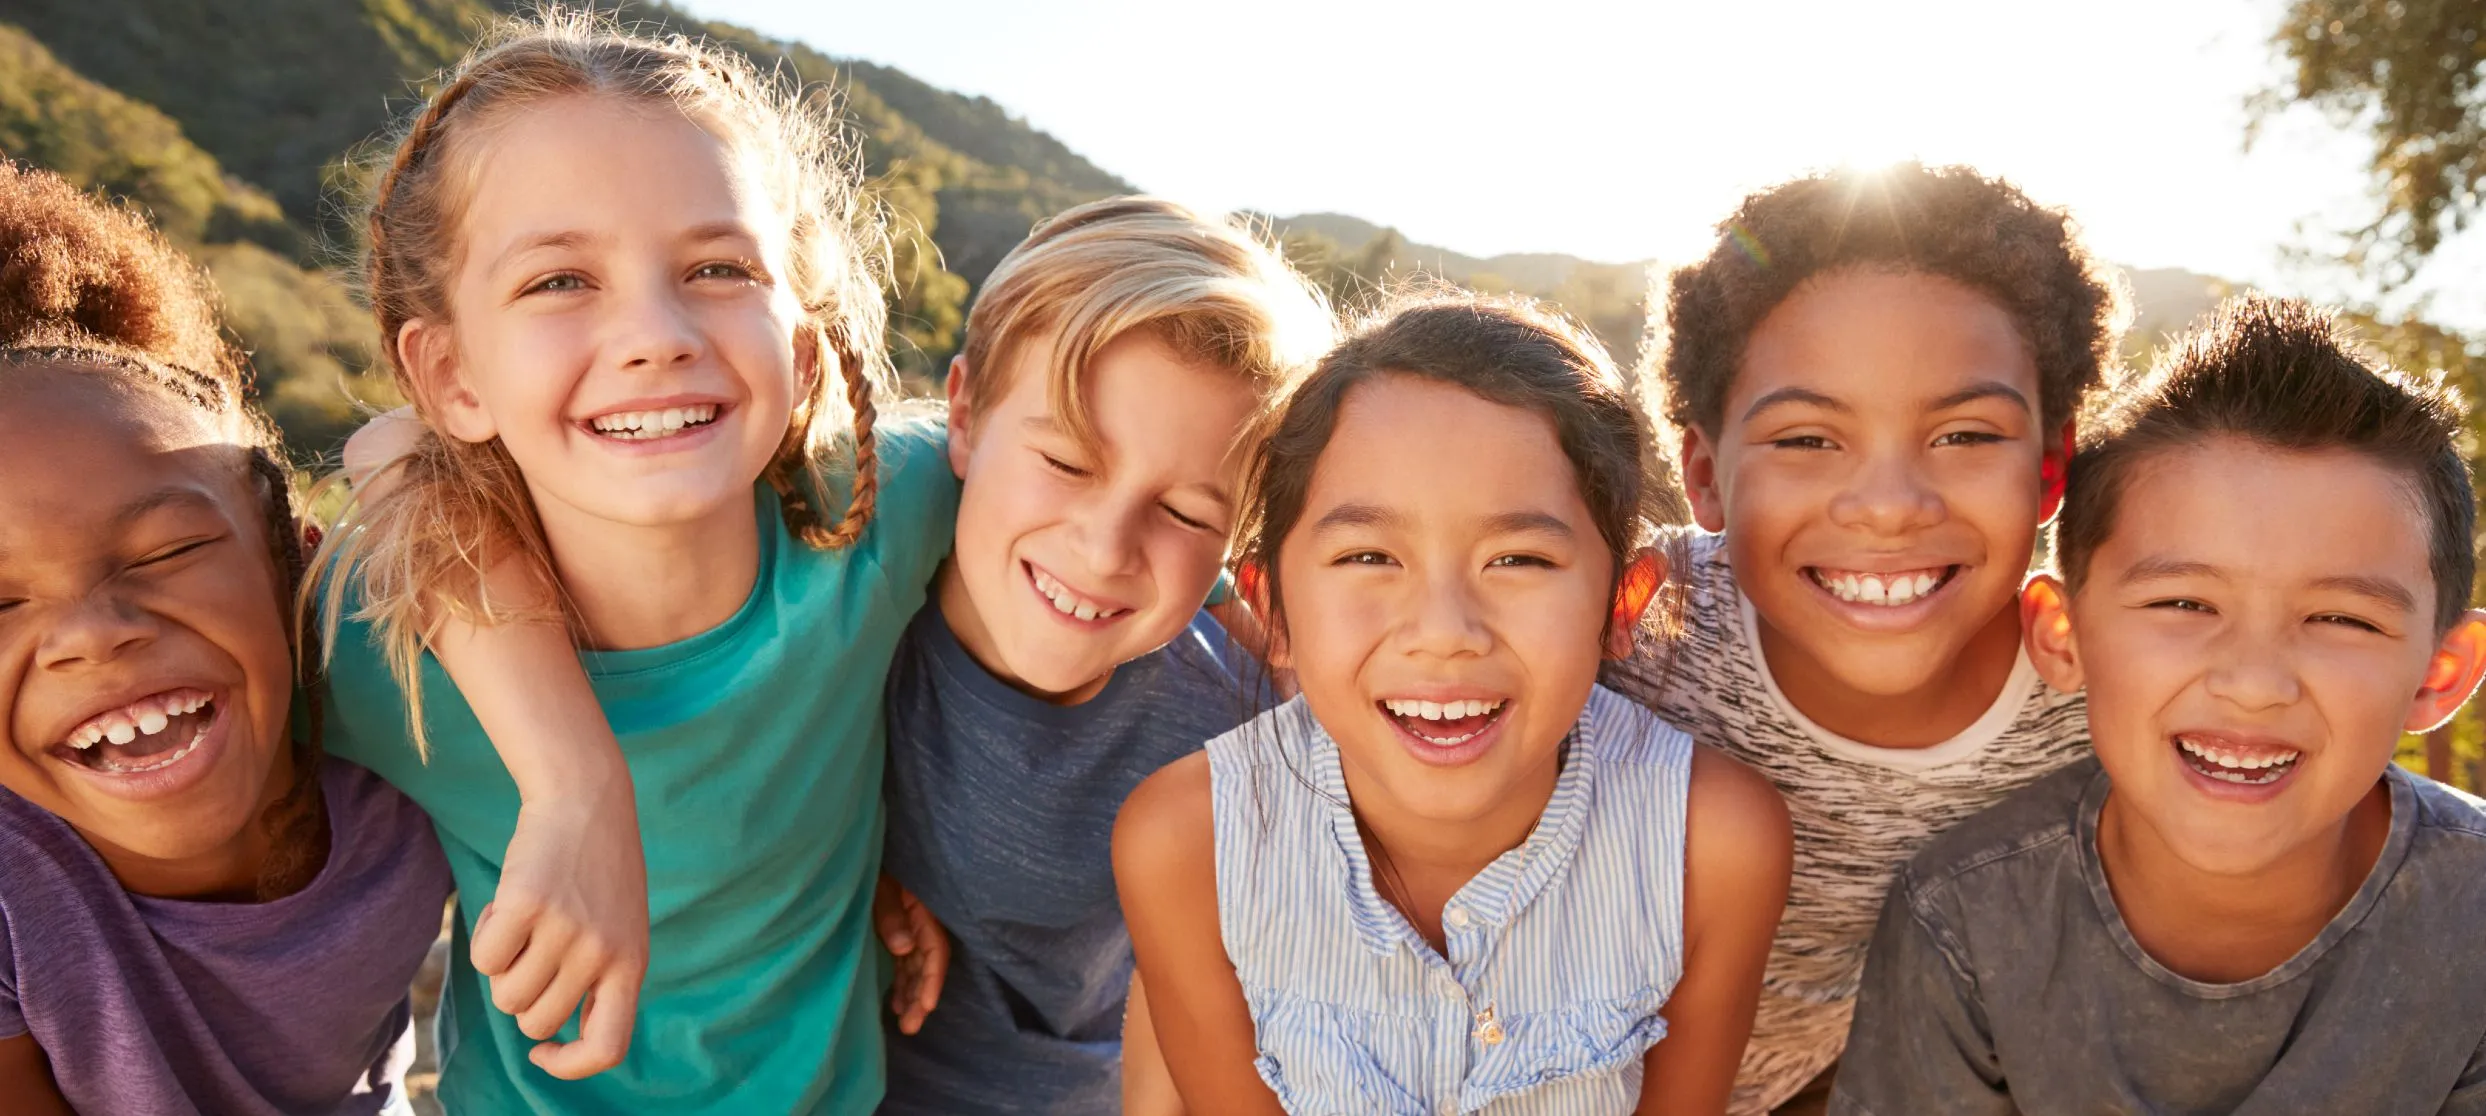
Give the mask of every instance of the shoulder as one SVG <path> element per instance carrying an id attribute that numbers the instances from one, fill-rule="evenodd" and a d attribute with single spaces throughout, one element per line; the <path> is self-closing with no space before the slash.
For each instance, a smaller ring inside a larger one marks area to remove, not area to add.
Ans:
<path id="1" fill-rule="evenodd" d="M 2486 857 L 2486 801 L 2475 795 L 2394 766 L 2393 777 L 2408 784 L 2417 808 L 2417 820 L 2421 828 L 2439 831 L 2456 840 L 2475 843 L 2478 854 Z"/>
<path id="2" fill-rule="evenodd" d="M 1733 757 L 1701 745 L 1692 749 L 1686 811 L 1687 869 L 1691 874 L 1731 879 L 1785 878 L 1792 864 L 1793 842 L 1791 820 L 1782 794 L 1765 778 Z"/>
<path id="3" fill-rule="evenodd" d="M 1126 798 L 1117 817 L 1112 840 L 1112 859 L 1116 877 L 1126 896 L 1138 888 L 1165 887 L 1187 878 L 1197 878 L 1204 866 L 1214 865 L 1215 850 L 1211 767 L 1207 753 L 1195 752 L 1171 763 L 1142 781 Z"/>
<path id="4" fill-rule="evenodd" d="M 1976 885 L 1982 875 L 2037 855 L 2074 856 L 2085 799 L 2106 778 L 2095 759 L 2086 757 L 2018 789 L 1927 842 L 1907 864 L 1901 879 L 1914 898 Z"/>
<path id="5" fill-rule="evenodd" d="M 950 548 L 959 497 L 959 482 L 948 458 L 946 419 L 938 409 L 925 404 L 907 404 L 884 411 L 873 429 L 876 495 L 871 519 L 858 545 L 869 550 L 893 579 L 927 584 L 938 562 Z M 850 456 L 833 471 L 832 479 L 840 491 L 830 505 L 843 508 L 853 481 Z"/>

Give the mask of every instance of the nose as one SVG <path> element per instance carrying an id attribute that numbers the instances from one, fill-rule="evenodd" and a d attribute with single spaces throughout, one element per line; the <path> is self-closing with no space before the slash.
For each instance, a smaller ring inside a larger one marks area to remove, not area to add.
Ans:
<path id="1" fill-rule="evenodd" d="M 1483 655 L 1491 649 L 1492 635 L 1479 600 L 1468 580 L 1454 573 L 1448 572 L 1412 580 L 1413 605 L 1402 635 L 1404 649 L 1415 655 L 1443 659 Z"/>
<path id="2" fill-rule="evenodd" d="M 1946 516 L 1946 506 L 1913 456 L 1892 451 L 1871 455 L 1831 503 L 1827 514 L 1836 525 L 1884 536 L 1899 536 L 1937 524 Z"/>
<path id="3" fill-rule="evenodd" d="M 2301 700 L 2302 692 L 2299 676 L 2283 639 L 2256 632 L 2236 631 L 2224 636 L 2216 662 L 2205 676 L 2204 688 L 2213 697 L 2241 710 L 2254 711 L 2282 708 Z"/>
<path id="4" fill-rule="evenodd" d="M 159 624 L 152 615 L 106 587 L 66 610 L 44 635 L 38 647 L 37 666 L 47 670 L 73 670 L 81 667 L 105 665 L 155 639 Z"/>
<path id="5" fill-rule="evenodd" d="M 1140 566 L 1142 518 L 1150 505 L 1137 500 L 1105 499 L 1093 502 L 1074 518 L 1073 549 L 1092 575 L 1110 577 L 1126 576 L 1136 572 Z"/>
<path id="6" fill-rule="evenodd" d="M 634 372 L 657 372 L 697 362 L 705 353 L 704 337 L 689 309 L 675 291 L 652 288 L 637 298 L 619 301 L 608 341 L 624 370 Z"/>

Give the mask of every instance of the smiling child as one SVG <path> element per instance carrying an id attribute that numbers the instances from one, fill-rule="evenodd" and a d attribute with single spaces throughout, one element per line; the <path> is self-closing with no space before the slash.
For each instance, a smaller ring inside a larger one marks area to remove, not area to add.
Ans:
<path id="1" fill-rule="evenodd" d="M 2035 580 L 2023 594 L 2030 654 L 2053 687 L 2087 689 L 2096 753 L 1938 838 L 1899 875 L 1884 910 L 1832 1111 L 1850 1113 L 2484 1113 L 2486 1099 L 2486 955 L 2471 944 L 2486 913 L 2486 804 L 2392 765 L 2400 734 L 2432 728 L 2460 708 L 2486 669 L 2486 616 L 2469 610 L 2475 497 L 2458 448 L 2462 402 L 2442 385 L 2371 369 L 2326 318 L 2300 304 L 2254 297 L 2230 303 L 2091 431 L 2077 459 L 2054 553 L 2061 577 Z"/>

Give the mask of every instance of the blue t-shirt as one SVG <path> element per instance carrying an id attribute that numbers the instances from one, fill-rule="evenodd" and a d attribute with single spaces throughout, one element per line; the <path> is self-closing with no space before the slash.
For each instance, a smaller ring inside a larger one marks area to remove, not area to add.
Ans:
<path id="1" fill-rule="evenodd" d="M 634 777 L 648 875 L 652 952 L 630 1052 L 620 1067 L 581 1081 L 558 1081 L 526 1061 L 533 1042 L 496 1008 L 468 953 L 474 918 L 493 897 L 520 799 L 472 712 L 434 661 L 424 660 L 425 715 L 433 756 L 423 764 L 409 741 L 404 703 L 365 624 L 342 624 L 331 669 L 329 747 L 388 778 L 431 814 L 459 886 L 459 917 L 441 1015 L 441 1103 L 453 1113 L 868 1113 L 883 1091 L 878 985 L 869 903 L 880 855 L 883 736 L 882 684 L 899 641 L 950 541 L 958 498 L 939 423 L 885 421 L 880 431 L 881 493 L 875 518 L 853 545 L 817 550 L 787 532 L 775 494 L 758 486 L 759 572 L 749 600 L 720 627 L 664 647 L 580 655 Z"/>
<path id="2" fill-rule="evenodd" d="M 1110 837 L 1117 810 L 1140 780 L 1250 717 L 1259 707 L 1241 675 L 1247 661 L 1206 611 L 1166 647 L 1120 666 L 1096 697 L 1065 707 L 1024 694 L 991 675 L 958 643 L 935 603 L 918 613 L 889 676 L 888 871 L 917 895 L 950 931 L 955 949 L 940 1002 L 915 1037 L 890 1030 L 888 1114 L 1105 1113 L 1120 1111 L 1120 1030 L 1134 961 L 1110 869 Z"/>

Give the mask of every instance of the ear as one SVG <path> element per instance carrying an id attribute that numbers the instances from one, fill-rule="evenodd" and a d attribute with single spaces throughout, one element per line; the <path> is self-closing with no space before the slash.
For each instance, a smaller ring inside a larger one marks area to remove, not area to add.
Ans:
<path id="1" fill-rule="evenodd" d="M 970 413 L 972 401 L 968 386 L 966 358 L 962 354 L 953 357 L 949 365 L 945 383 L 947 406 L 947 453 L 954 475 L 964 480 L 972 450 L 972 438 Z"/>
<path id="2" fill-rule="evenodd" d="M 1604 641 L 1604 654 L 1608 659 L 1627 659 L 1635 650 L 1635 639 L 1642 621 L 1669 573 L 1666 557 L 1655 548 L 1644 548 L 1635 554 L 1620 578 Z"/>
<path id="3" fill-rule="evenodd" d="M 1271 610 L 1271 596 L 1265 568 L 1256 562 L 1242 561 L 1235 566 L 1235 586 L 1238 596 L 1248 604 L 1253 614 L 1260 619 L 1266 644 L 1265 660 L 1271 668 L 1281 670 L 1292 669 L 1291 657 L 1283 625 Z"/>
<path id="4" fill-rule="evenodd" d="M 1707 434 L 1695 426 L 1683 429 L 1682 450 L 1682 467 L 1685 492 L 1697 523 L 1703 530 L 1715 533 L 1723 530 L 1726 523 L 1725 502 L 1719 482 L 1714 440 Z"/>
<path id="5" fill-rule="evenodd" d="M 2437 645 L 2404 726 L 2409 733 L 2428 732 L 2449 720 L 2472 695 L 2486 671 L 2486 612 L 2471 610 L 2464 613 Z"/>
<path id="6" fill-rule="evenodd" d="M 495 437 L 498 429 L 480 399 L 465 380 L 452 332 L 446 324 L 413 318 L 399 329 L 396 344 L 400 365 L 407 370 L 432 419 L 443 433 L 467 443 L 482 443 Z"/>
<path id="7" fill-rule="evenodd" d="M 2030 579 L 2021 592 L 2021 621 L 2025 649 L 2038 673 L 2056 690 L 2075 694 L 2085 685 L 2069 611 L 2068 593 L 2062 583 L 2051 575 L 2042 574 Z"/>
<path id="8" fill-rule="evenodd" d="M 2065 421 L 2056 445 L 2041 460 L 2041 481 L 2043 501 L 2039 523 L 2043 525 L 2052 521 L 2060 510 L 2067 484 L 2069 463 L 2076 451 L 2076 435 L 2077 419 Z"/>

